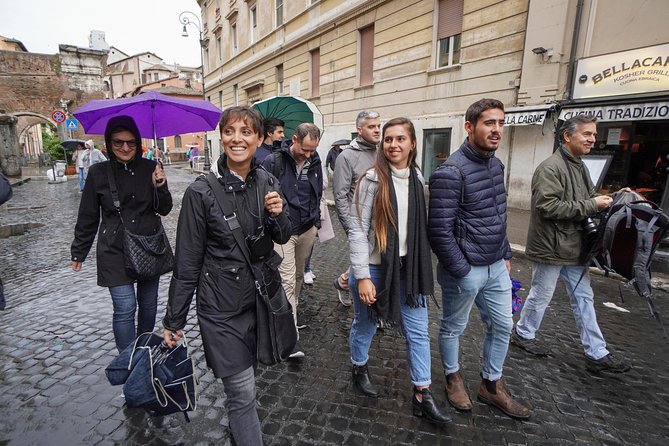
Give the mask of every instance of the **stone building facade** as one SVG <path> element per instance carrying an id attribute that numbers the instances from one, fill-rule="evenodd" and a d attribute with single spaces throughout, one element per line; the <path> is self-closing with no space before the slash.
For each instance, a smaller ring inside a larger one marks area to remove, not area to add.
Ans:
<path id="1" fill-rule="evenodd" d="M 324 116 L 325 131 L 319 151 L 324 154 L 333 140 L 355 136 L 354 118 L 361 109 L 375 109 L 385 120 L 402 115 L 413 119 L 418 135 L 418 161 L 426 176 L 464 140 L 463 116 L 468 104 L 486 96 L 500 99 L 507 107 L 507 129 L 498 155 L 505 164 L 510 206 L 529 209 L 531 173 L 556 148 L 556 127 L 573 113 L 612 113 L 615 117 L 602 122 L 596 155 L 613 158 L 600 186 L 604 192 L 626 184 L 649 190 L 649 198 L 669 204 L 662 172 L 669 154 L 669 84 L 669 65 L 666 61 L 669 30 L 662 22 L 669 12 L 669 4 L 663 0 L 649 0 L 641 4 L 618 0 L 200 0 L 205 42 L 204 56 L 206 97 L 221 109 L 234 104 L 248 104 L 280 94 L 298 95 L 315 103 Z M 660 59 L 654 66 L 642 67 L 654 80 L 618 81 L 611 74 L 647 57 L 648 51 Z M 657 111 L 642 123 L 633 114 L 645 107 Z M 219 147 L 217 132 L 208 133 L 215 156 Z M 583 72 L 590 67 L 603 79 L 593 90 L 593 75 Z M 641 169 L 653 178 L 638 178 L 635 172 Z M 598 88 L 610 84 L 622 87 L 617 90 Z M 593 169 L 598 169 L 604 161 L 593 159 Z"/>

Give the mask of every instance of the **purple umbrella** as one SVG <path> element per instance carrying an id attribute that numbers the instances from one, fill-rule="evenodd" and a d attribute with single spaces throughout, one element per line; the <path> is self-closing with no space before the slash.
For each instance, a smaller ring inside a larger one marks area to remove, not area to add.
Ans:
<path id="1" fill-rule="evenodd" d="M 143 138 L 154 138 L 194 132 L 207 131 L 215 129 L 221 116 L 222 111 L 208 101 L 183 99 L 164 95 L 153 91 L 149 91 L 140 95 L 127 98 L 100 100 L 93 100 L 76 110 L 73 114 L 81 123 L 87 134 L 104 134 L 107 123 L 113 117 L 124 115 L 133 117 Z"/>

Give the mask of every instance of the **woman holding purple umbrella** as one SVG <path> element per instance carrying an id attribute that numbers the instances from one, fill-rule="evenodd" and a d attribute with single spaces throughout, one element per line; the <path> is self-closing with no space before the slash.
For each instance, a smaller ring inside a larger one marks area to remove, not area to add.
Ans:
<path id="1" fill-rule="evenodd" d="M 161 228 L 161 215 L 166 216 L 172 208 L 172 198 L 163 169 L 154 161 L 142 158 L 140 133 L 134 120 L 128 116 L 118 116 L 109 120 L 105 133 L 105 142 L 108 149 L 109 160 L 91 166 L 87 177 L 80 204 L 74 239 L 71 248 L 72 269 L 76 272 L 80 270 L 91 248 L 97 232 L 98 237 L 96 254 L 98 286 L 109 287 L 113 305 L 113 329 L 116 346 L 119 352 L 132 343 L 138 334 L 153 331 L 156 317 L 159 277 L 138 281 L 128 276 L 125 270 L 123 238 L 124 229 L 139 235 L 153 235 Z M 120 203 L 122 222 L 112 197 L 110 178 L 114 181 Z M 138 323 L 135 329 L 135 316 L 138 312 Z"/>

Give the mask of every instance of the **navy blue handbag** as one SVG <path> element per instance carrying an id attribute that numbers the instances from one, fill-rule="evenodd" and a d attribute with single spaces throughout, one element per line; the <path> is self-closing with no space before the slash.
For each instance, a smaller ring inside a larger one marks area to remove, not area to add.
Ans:
<path id="1" fill-rule="evenodd" d="M 160 415 L 182 412 L 188 421 L 187 411 L 196 410 L 198 380 L 195 375 L 193 361 L 189 354 L 185 336 L 182 342 L 172 349 L 165 345 L 161 336 L 153 333 L 144 333 L 137 338 L 134 343 L 121 352 L 109 365 L 104 372 L 112 385 L 122 385 L 127 407 L 141 407 Z"/>

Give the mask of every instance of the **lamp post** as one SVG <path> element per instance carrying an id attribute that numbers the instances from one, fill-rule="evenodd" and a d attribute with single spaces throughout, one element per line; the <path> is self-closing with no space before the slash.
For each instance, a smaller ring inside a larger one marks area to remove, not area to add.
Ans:
<path id="1" fill-rule="evenodd" d="M 207 46 L 207 42 L 203 36 L 203 31 L 200 19 L 195 13 L 188 11 L 184 11 L 179 14 L 179 20 L 183 25 L 182 37 L 188 37 L 187 25 L 191 25 L 195 26 L 199 33 L 201 64 L 202 88 L 202 96 L 203 100 L 206 100 L 204 78 L 204 50 Z M 209 148 L 208 148 L 206 132 L 205 131 L 204 144 L 204 171 L 209 171 L 210 167 Z"/>

